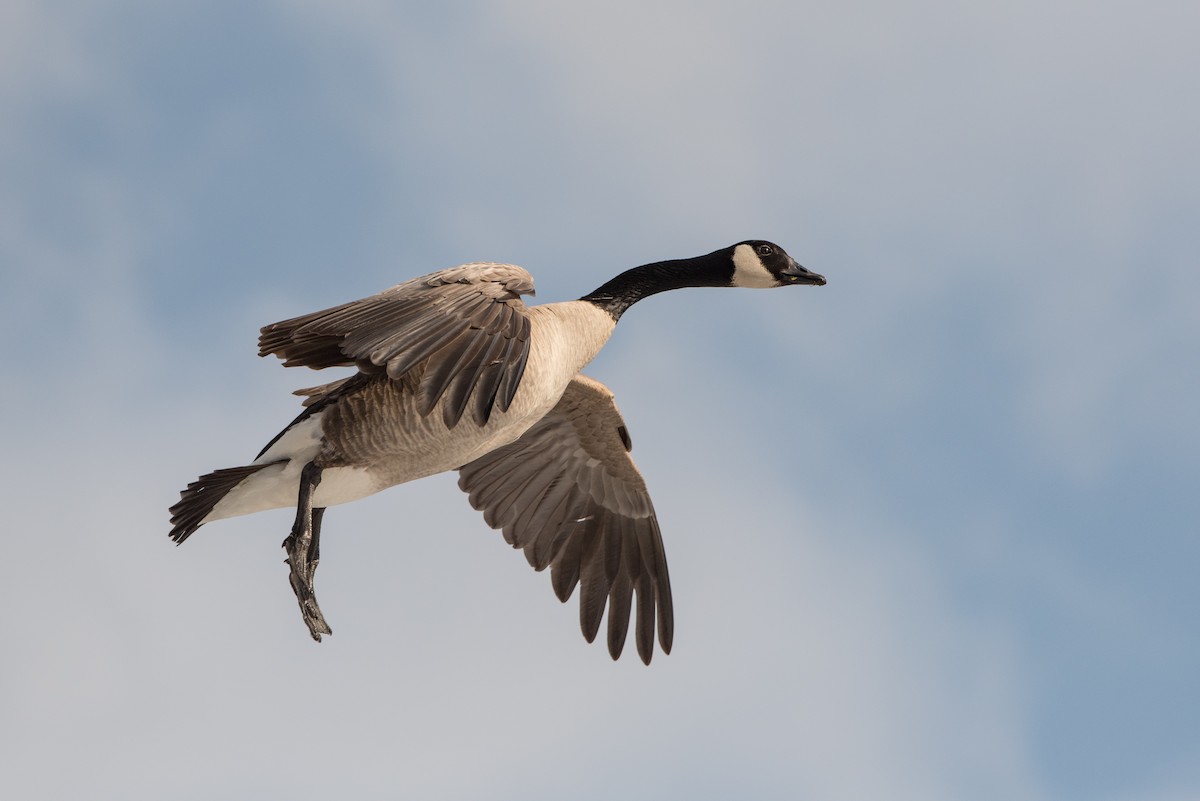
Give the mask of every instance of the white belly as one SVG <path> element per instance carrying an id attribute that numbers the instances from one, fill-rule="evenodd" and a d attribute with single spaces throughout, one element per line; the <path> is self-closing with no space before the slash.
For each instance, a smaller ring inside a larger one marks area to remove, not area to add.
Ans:
<path id="1" fill-rule="evenodd" d="M 318 413 L 290 429 L 253 463 L 268 465 L 261 470 L 245 479 L 226 495 L 205 518 L 206 522 L 277 508 L 294 507 L 297 502 L 301 471 L 320 451 L 322 414 Z M 322 471 L 321 480 L 313 497 L 314 505 L 320 507 L 332 506 L 363 498 L 384 488 L 378 478 L 367 469 L 360 467 L 332 467 Z"/>

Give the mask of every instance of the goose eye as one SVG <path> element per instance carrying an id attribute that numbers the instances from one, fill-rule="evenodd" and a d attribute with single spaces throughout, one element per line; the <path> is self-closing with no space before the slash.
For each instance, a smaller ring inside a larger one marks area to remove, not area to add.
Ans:
<path id="1" fill-rule="evenodd" d="M 773 252 L 771 246 L 763 244 L 758 247 L 758 253 L 761 255 L 769 255 Z"/>

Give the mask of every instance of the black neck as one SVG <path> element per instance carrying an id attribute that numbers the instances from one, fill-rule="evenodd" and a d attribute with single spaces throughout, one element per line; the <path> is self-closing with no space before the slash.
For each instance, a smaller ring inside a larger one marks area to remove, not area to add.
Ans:
<path id="1" fill-rule="evenodd" d="M 580 299 L 597 305 L 617 319 L 632 305 L 645 297 L 665 291 L 690 287 L 730 287 L 733 269 L 729 250 L 723 249 L 700 257 L 658 262 L 635 267 L 622 273 Z"/>

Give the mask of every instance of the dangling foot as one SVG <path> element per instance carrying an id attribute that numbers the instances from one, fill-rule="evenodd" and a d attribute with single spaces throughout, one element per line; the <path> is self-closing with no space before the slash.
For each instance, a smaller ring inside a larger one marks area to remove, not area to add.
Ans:
<path id="1" fill-rule="evenodd" d="M 290 567 L 289 581 L 296 596 L 304 620 L 314 640 L 321 642 L 321 634 L 332 634 L 331 630 L 325 620 L 317 602 L 313 585 L 316 569 L 319 563 L 319 545 L 320 525 L 325 508 L 312 506 L 313 493 L 321 479 L 321 468 L 310 462 L 302 471 L 301 476 L 296 519 L 291 533 L 282 543 L 288 554 L 286 562 Z"/>

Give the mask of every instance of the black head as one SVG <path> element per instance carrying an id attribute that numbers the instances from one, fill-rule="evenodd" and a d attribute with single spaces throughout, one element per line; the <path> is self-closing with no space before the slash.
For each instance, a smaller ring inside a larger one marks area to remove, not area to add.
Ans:
<path id="1" fill-rule="evenodd" d="M 825 278 L 802 267 L 779 246 L 763 240 L 747 240 L 734 245 L 730 250 L 733 270 L 730 286 L 760 288 L 771 288 L 797 284 L 826 285 Z"/>

